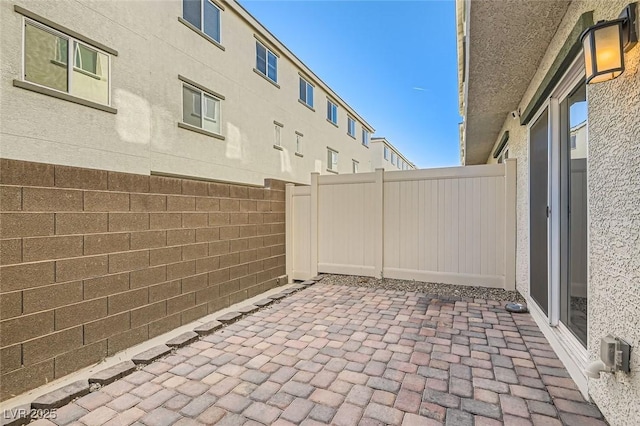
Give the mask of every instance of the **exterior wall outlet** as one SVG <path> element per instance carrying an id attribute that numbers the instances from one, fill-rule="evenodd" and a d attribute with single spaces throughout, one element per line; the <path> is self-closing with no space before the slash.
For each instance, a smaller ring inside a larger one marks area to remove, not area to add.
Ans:
<path id="1" fill-rule="evenodd" d="M 609 335 L 601 339 L 600 356 L 601 359 L 609 371 L 622 371 L 626 373 L 630 373 L 630 345 L 622 339 Z"/>

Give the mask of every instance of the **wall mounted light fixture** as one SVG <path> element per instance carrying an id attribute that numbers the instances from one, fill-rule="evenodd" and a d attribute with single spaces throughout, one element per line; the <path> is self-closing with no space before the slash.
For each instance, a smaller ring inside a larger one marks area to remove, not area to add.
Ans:
<path id="1" fill-rule="evenodd" d="M 580 37 L 583 47 L 587 84 L 603 82 L 616 78 L 624 72 L 624 52 L 628 52 L 638 42 L 638 30 L 637 3 L 633 3 L 625 7 L 618 19 L 607 21 L 601 21 L 585 30 Z"/>

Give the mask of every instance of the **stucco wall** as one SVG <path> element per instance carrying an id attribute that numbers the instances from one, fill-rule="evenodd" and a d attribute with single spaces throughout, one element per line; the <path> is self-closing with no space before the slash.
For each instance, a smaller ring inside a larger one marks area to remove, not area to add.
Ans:
<path id="1" fill-rule="evenodd" d="M 382 168 L 388 171 L 395 171 L 400 170 L 397 165 L 398 159 L 404 160 L 407 165 L 407 170 L 413 170 L 414 168 L 406 157 L 399 152 L 396 148 L 389 144 L 387 144 L 386 138 L 372 140 L 370 145 L 371 149 L 371 166 L 373 171 L 378 168 Z M 389 152 L 389 159 L 385 161 L 384 154 L 384 146 L 388 146 Z M 395 165 L 391 163 L 391 153 L 394 152 L 396 157 L 396 163 Z"/>
<path id="2" fill-rule="evenodd" d="M 614 81 L 588 86 L 588 210 L 589 314 L 588 350 L 591 361 L 599 358 L 599 340 L 609 333 L 622 338 L 632 344 L 630 375 L 617 375 L 603 374 L 600 380 L 589 379 L 589 393 L 611 425 L 624 425 L 640 423 L 640 299 L 640 62 L 640 44 L 633 49 L 626 54 L 626 72 Z M 518 159 L 517 289 L 524 294 L 528 293 L 529 280 L 528 185 L 528 160 L 527 129 L 509 116 L 505 121 L 499 136 L 507 129 L 510 133 L 510 157 Z M 580 15 L 588 11 L 594 11 L 594 21 L 615 19 L 628 1 L 622 0 L 593 0 L 589 1 L 574 1 L 570 6 L 520 104 L 523 111 L 531 99 Z"/>
<path id="3" fill-rule="evenodd" d="M 338 105 L 339 128 L 326 121 L 326 101 L 329 89 L 311 75 L 309 79 L 314 85 L 314 112 L 299 102 L 299 71 L 311 74 L 301 63 L 264 30 L 262 36 L 280 55 L 278 62 L 278 88 L 255 72 L 257 22 L 232 1 L 222 3 L 226 8 L 221 13 L 221 50 L 179 21 L 182 11 L 181 0 L 146 2 L 127 1 L 59 2 L 18 0 L 0 2 L 1 30 L 2 77 L 0 81 L 2 157 L 7 158 L 145 174 L 151 171 L 256 184 L 261 184 L 266 177 L 308 183 L 310 171 L 326 173 L 326 147 L 330 146 L 339 152 L 339 173 L 352 173 L 352 158 L 359 161 L 361 171 L 370 171 L 370 150 L 347 135 L 347 105 L 332 94 Z M 22 67 L 22 16 L 14 11 L 14 5 L 18 5 L 118 51 L 111 61 L 112 106 L 118 109 L 116 115 L 14 87 L 13 80 L 20 79 Z M 224 96 L 222 103 L 222 132 L 224 141 L 179 128 L 177 124 L 182 119 L 182 85 L 179 74 Z M 282 151 L 274 148 L 274 120 L 282 123 Z M 295 156 L 296 131 L 303 134 L 303 157 Z M 356 135 L 361 135 L 363 120 L 352 109 L 350 114 L 357 119 Z"/>

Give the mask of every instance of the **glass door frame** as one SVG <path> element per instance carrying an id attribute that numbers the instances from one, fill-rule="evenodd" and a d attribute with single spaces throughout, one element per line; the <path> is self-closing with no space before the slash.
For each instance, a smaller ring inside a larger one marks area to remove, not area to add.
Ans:
<path id="1" fill-rule="evenodd" d="M 562 241 L 568 239 L 569 228 L 561 226 L 562 222 L 563 209 L 561 204 L 562 198 L 562 185 L 564 185 L 561 167 L 562 158 L 561 153 L 561 116 L 560 105 L 585 78 L 583 59 L 580 54 L 568 69 L 553 90 L 550 96 L 532 118 L 527 126 L 527 138 L 529 156 L 531 151 L 530 134 L 531 128 L 547 109 L 549 116 L 548 133 L 548 151 L 549 155 L 548 172 L 548 188 L 547 199 L 550 210 L 548 219 L 547 234 L 548 247 L 547 251 L 548 263 L 548 299 L 547 316 L 540 308 L 538 313 L 545 318 L 548 324 L 568 353 L 579 366 L 586 367 L 588 357 L 586 349 L 568 327 L 560 321 L 562 271 L 561 262 L 568 262 L 568 254 L 561 245 Z M 529 180 L 531 176 L 531 168 L 529 163 Z M 529 296 L 530 303 L 537 303 Z M 529 223 L 529 235 L 531 235 L 531 223 Z M 531 269 L 531 258 L 528 265 Z"/>
<path id="2" fill-rule="evenodd" d="M 548 298 L 547 315 L 531 296 L 531 282 L 529 282 L 529 293 L 526 297 L 531 315 L 574 380 L 583 396 L 588 399 L 588 381 L 584 371 L 588 363 L 588 354 L 587 350 L 569 328 L 560 321 L 562 269 L 560 267 L 562 261 L 567 262 L 567 252 L 563 253 L 561 243 L 567 239 L 570 230 L 561 223 L 563 211 L 561 204 L 563 192 L 560 185 L 562 176 L 561 165 L 561 102 L 569 96 L 584 78 L 584 66 L 581 53 L 574 61 L 554 88 L 550 96 L 527 125 L 527 140 L 529 153 L 531 150 L 531 128 L 547 108 L 549 113 L 548 136 L 548 167 L 547 198 L 550 214 L 547 220 L 547 250 Z M 528 222 L 529 234 L 529 250 L 531 250 L 531 214 L 529 214 Z M 528 157 L 529 186 L 531 184 L 531 157 Z M 532 262 L 530 257 L 527 264 L 531 273 Z M 589 236 L 587 232 L 587 245 Z M 563 237 L 561 231 L 565 233 Z"/>
<path id="3" fill-rule="evenodd" d="M 566 327 L 560 320 L 562 271 L 561 262 L 568 262 L 568 254 L 561 245 L 562 241 L 568 239 L 569 227 L 562 227 L 564 210 L 562 206 L 562 189 L 565 184 L 562 172 L 565 166 L 561 163 L 564 159 L 561 153 L 562 133 L 560 104 L 564 101 L 585 78 L 584 67 L 581 54 L 573 63 L 553 91 L 549 100 L 550 122 L 550 147 L 549 180 L 550 184 L 549 193 L 549 200 L 551 209 L 550 220 L 549 258 L 550 264 L 550 295 L 549 324 L 555 327 L 561 324 Z"/>

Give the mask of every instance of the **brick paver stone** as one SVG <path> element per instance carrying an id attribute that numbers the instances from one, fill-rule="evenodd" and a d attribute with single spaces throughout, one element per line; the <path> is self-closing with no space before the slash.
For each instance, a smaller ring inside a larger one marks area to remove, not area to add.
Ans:
<path id="1" fill-rule="evenodd" d="M 152 410 L 162 405 L 167 401 L 176 395 L 176 393 L 174 390 L 166 389 L 162 389 L 151 396 L 145 399 L 138 404 L 137 407 L 147 412 Z"/>
<path id="2" fill-rule="evenodd" d="M 230 393 L 219 399 L 216 403 L 216 405 L 228 411 L 235 413 L 241 413 L 251 404 L 251 400 L 240 395 L 234 393 Z"/>
<path id="3" fill-rule="evenodd" d="M 448 408 L 446 414 L 446 421 L 445 426 L 474 426 L 474 417 L 470 414 L 466 412 L 455 409 Z"/>
<path id="4" fill-rule="evenodd" d="M 312 419 L 322 423 L 329 423 L 335 415 L 336 411 L 335 409 L 321 404 L 316 404 L 309 414 L 309 417 Z"/>
<path id="5" fill-rule="evenodd" d="M 117 415 L 117 412 L 105 406 L 102 406 L 90 412 L 78 420 L 88 426 L 99 426 L 103 425 L 108 421 Z"/>
<path id="6" fill-rule="evenodd" d="M 111 367 L 100 371 L 96 373 L 89 377 L 88 381 L 91 385 L 91 383 L 97 383 L 104 386 L 113 382 L 131 373 L 135 370 L 135 364 L 131 361 L 125 361 L 115 365 Z"/>
<path id="7" fill-rule="evenodd" d="M 308 415 L 313 408 L 314 407 L 314 403 L 306 399 L 300 398 L 296 398 L 289 405 L 282 413 L 281 418 L 295 424 L 300 424 Z"/>
<path id="8" fill-rule="evenodd" d="M 394 408 L 374 403 L 371 403 L 366 407 L 364 416 L 366 416 L 384 423 L 385 424 L 401 424 L 403 414 L 401 411 Z"/>
<path id="9" fill-rule="evenodd" d="M 403 419 L 402 426 L 440 426 L 442 423 L 433 419 L 410 413 L 405 414 Z"/>
<path id="10" fill-rule="evenodd" d="M 88 410 L 81 407 L 74 403 L 70 403 L 56 410 L 56 418 L 51 420 L 58 425 L 66 425 L 71 423 L 83 416 L 88 414 Z"/>
<path id="11" fill-rule="evenodd" d="M 89 385 L 87 381 L 83 381 L 81 380 L 62 387 L 39 397 L 31 403 L 31 409 L 50 409 L 62 407 L 75 398 L 80 397 L 89 393 Z"/>
<path id="12" fill-rule="evenodd" d="M 313 280 L 202 325 L 126 362 L 94 374 L 90 381 L 104 386 L 90 394 L 87 382 L 80 386 L 81 392 L 58 391 L 59 398 L 41 397 L 40 404 L 59 404 L 58 417 L 50 420 L 58 426 L 70 424 L 80 419 L 84 424 L 189 425 L 205 424 L 248 425 L 270 424 L 279 426 L 332 424 L 339 425 L 431 425 L 476 426 L 517 425 L 604 425 L 603 417 L 595 406 L 586 402 L 529 315 L 506 313 L 499 302 L 378 289 L 318 284 Z M 260 311 L 253 310 L 272 304 L 275 297 L 278 303 Z M 141 370 L 134 371 L 134 363 L 145 364 Z M 79 395 L 77 402 L 63 405 Z"/>
<path id="13" fill-rule="evenodd" d="M 221 328 L 222 328 L 223 324 L 220 322 L 215 320 L 200 325 L 194 328 L 193 331 L 197 333 L 198 335 L 202 336 L 210 334 Z"/>
<path id="14" fill-rule="evenodd" d="M 232 311 L 222 315 L 216 318 L 216 320 L 224 324 L 229 324 L 234 322 L 242 317 L 241 313 Z"/>
<path id="15" fill-rule="evenodd" d="M 96 409 L 101 406 L 108 404 L 113 398 L 113 397 L 106 393 L 102 392 L 94 392 L 86 395 L 82 397 L 75 401 L 75 403 L 86 409 L 90 411 Z"/>
<path id="16" fill-rule="evenodd" d="M 258 306 L 252 305 L 248 305 L 246 306 L 245 306 L 237 308 L 237 312 L 238 312 L 244 315 L 252 313 L 258 310 L 259 308 Z"/>
<path id="17" fill-rule="evenodd" d="M 361 407 L 347 403 L 343 403 L 337 411 L 331 423 L 338 426 L 356 426 L 361 418 L 364 411 Z"/>
<path id="18" fill-rule="evenodd" d="M 108 407 L 120 413 L 125 411 L 135 406 L 142 401 L 140 398 L 132 394 L 127 393 L 120 396 L 114 399 L 106 405 Z"/>
<path id="19" fill-rule="evenodd" d="M 274 423 L 275 420 L 280 416 L 281 412 L 278 408 L 271 406 L 265 404 L 260 402 L 253 402 L 245 411 L 244 409 L 243 415 L 246 417 L 268 425 Z"/>
<path id="20" fill-rule="evenodd" d="M 171 348 L 165 345 L 159 345 L 138 354 L 132 357 L 132 361 L 136 364 L 141 364 L 145 365 L 150 363 L 159 358 L 163 357 L 171 352 Z"/>
<path id="21" fill-rule="evenodd" d="M 181 334 L 173 338 L 166 342 L 166 345 L 170 347 L 182 347 L 187 345 L 197 340 L 198 340 L 199 334 L 194 331 L 189 331 Z"/>
<path id="22" fill-rule="evenodd" d="M 155 409 L 143 416 L 140 420 L 140 422 L 148 426 L 168 426 L 173 424 L 179 420 L 181 416 L 175 412 L 162 407 L 160 407 Z"/>

